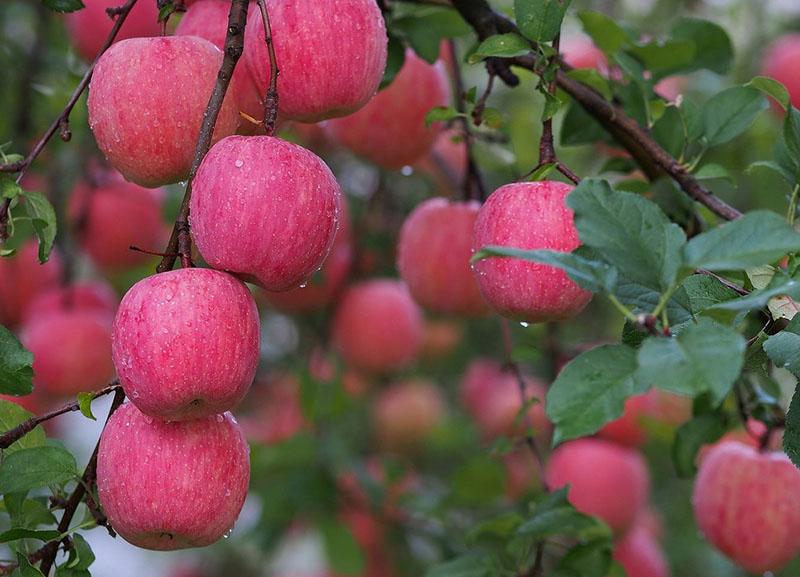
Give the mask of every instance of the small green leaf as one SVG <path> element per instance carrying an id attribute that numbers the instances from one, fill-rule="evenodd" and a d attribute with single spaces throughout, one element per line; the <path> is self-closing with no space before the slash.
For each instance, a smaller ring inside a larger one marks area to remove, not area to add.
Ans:
<path id="1" fill-rule="evenodd" d="M 442 563 L 435 565 L 426 571 L 425 577 L 491 577 L 492 573 L 492 564 L 490 554 L 479 552 L 473 552 L 461 557 Z"/>
<path id="2" fill-rule="evenodd" d="M 538 167 L 527 177 L 527 181 L 534 182 L 544 180 L 556 169 L 557 165 L 556 163 L 547 163 Z"/>
<path id="3" fill-rule="evenodd" d="M 715 310 L 746 311 L 760 309 L 768 305 L 773 298 L 782 296 L 786 296 L 793 299 L 800 299 L 800 281 L 789 278 L 782 274 L 774 276 L 766 288 L 760 290 L 756 290 L 745 296 L 716 304 L 711 308 Z"/>
<path id="4" fill-rule="evenodd" d="M 0 174 L 0 198 L 9 199 L 14 199 L 24 192 L 18 183 L 17 185 L 16 179 L 7 174 Z"/>
<path id="5" fill-rule="evenodd" d="M 0 393 L 19 396 L 30 394 L 33 389 L 33 367 L 33 355 L 30 351 L 26 350 L 14 334 L 0 324 Z"/>
<path id="6" fill-rule="evenodd" d="M 571 0 L 515 0 L 514 4 L 516 21 L 519 28 L 526 37 L 537 42 L 550 42 L 559 34 L 564 16 L 571 3 Z"/>
<path id="7" fill-rule="evenodd" d="M 796 316 L 786 327 L 783 331 L 769 337 L 763 344 L 763 348 L 769 357 L 776 366 L 785 368 L 798 378 L 800 378 L 800 316 Z"/>
<path id="8" fill-rule="evenodd" d="M 628 49 L 629 53 L 635 56 L 652 75 L 656 79 L 662 78 L 671 74 L 690 68 L 696 60 L 695 55 L 696 47 L 693 42 L 673 39 L 665 40 L 656 39 L 645 43 L 635 45 Z"/>
<path id="9" fill-rule="evenodd" d="M 77 399 L 79 403 L 80 411 L 84 416 L 92 420 L 97 420 L 93 414 L 91 408 L 91 404 L 95 397 L 93 393 L 82 392 L 78 394 Z"/>
<path id="10" fill-rule="evenodd" d="M 758 89 L 766 95 L 771 97 L 780 104 L 785 111 L 791 106 L 789 93 L 783 84 L 772 78 L 761 76 L 756 76 L 744 86 L 752 87 Z"/>
<path id="11" fill-rule="evenodd" d="M 55 211 L 52 205 L 46 197 L 40 193 L 26 191 L 22 195 L 25 199 L 25 207 L 27 212 L 30 217 L 39 241 L 39 259 L 40 263 L 45 263 L 48 259 L 54 243 L 57 228 Z"/>
<path id="12" fill-rule="evenodd" d="M 723 412 L 711 412 L 696 417 L 680 426 L 677 431 L 671 450 L 672 459 L 678 476 L 685 478 L 693 476 L 697 469 L 696 462 L 698 453 L 702 446 L 716 442 L 727 431 L 727 418 Z"/>
<path id="13" fill-rule="evenodd" d="M 472 505 L 487 504 L 494 501 L 498 496 L 502 495 L 505 489 L 505 470 L 499 462 L 486 456 L 473 458 L 459 467 L 453 475 L 451 482 L 453 497 L 459 502 Z"/>
<path id="14" fill-rule="evenodd" d="M 34 539 L 46 542 L 52 541 L 58 539 L 61 535 L 60 531 L 48 530 L 37 530 L 21 528 L 13 528 L 0 534 L 0 543 L 6 543 L 22 539 Z"/>
<path id="15" fill-rule="evenodd" d="M 699 180 L 722 179 L 732 183 L 734 182 L 734 178 L 726 168 L 718 164 L 709 163 L 700 167 L 694 172 L 694 176 Z"/>
<path id="16" fill-rule="evenodd" d="M 24 491 L 50 485 L 59 485 L 76 478 L 78 474 L 75 459 L 70 453 L 61 447 L 53 446 L 41 446 L 17 451 L 7 456 L 0 466 L 0 489 L 1 493 Z"/>
<path id="17" fill-rule="evenodd" d="M 335 573 L 345 575 L 358 575 L 362 573 L 364 566 L 364 558 L 359 546 L 349 529 L 344 525 L 333 520 L 325 520 L 320 526 L 327 557 L 330 562 L 331 568 Z"/>
<path id="18" fill-rule="evenodd" d="M 603 538 L 609 538 L 611 534 L 609 528 L 600 521 L 577 511 L 568 501 L 568 487 L 562 487 L 546 496 L 542 502 L 537 505 L 531 518 L 520 525 L 516 532 L 518 536 L 531 540 L 539 540 L 556 535 L 564 535 L 582 539 Z"/>
<path id="19" fill-rule="evenodd" d="M 628 35 L 622 27 L 618 25 L 616 21 L 601 12 L 591 11 L 580 11 L 578 16 L 582 23 L 584 30 L 592 39 L 595 45 L 607 54 L 612 54 L 630 43 Z"/>
<path id="20" fill-rule="evenodd" d="M 380 85 L 381 90 L 390 85 L 394 80 L 396 76 L 402 68 L 405 61 L 405 46 L 400 38 L 389 32 L 388 37 L 387 62 Z"/>
<path id="21" fill-rule="evenodd" d="M 672 26 L 671 35 L 673 39 L 691 41 L 695 46 L 694 57 L 690 65 L 681 69 L 681 72 L 689 72 L 701 69 L 707 69 L 722 74 L 727 74 L 733 61 L 734 51 L 732 43 L 725 29 L 717 24 L 706 20 L 690 18 L 680 18 Z"/>
<path id="22" fill-rule="evenodd" d="M 469 56 L 468 61 L 471 65 L 490 57 L 502 57 L 509 58 L 523 55 L 531 52 L 531 47 L 529 41 L 515 33 L 509 33 L 491 36 L 482 42 L 474 52 Z"/>
<path id="23" fill-rule="evenodd" d="M 757 88 L 738 86 L 723 91 L 717 94 L 708 101 L 703 108 L 704 134 L 709 146 L 716 146 L 728 142 L 748 129 L 758 115 L 769 106 L 766 97 Z"/>
<path id="24" fill-rule="evenodd" d="M 0 399 L 0 430 L 7 431 L 30 419 L 33 415 L 15 403 Z M 37 427 L 3 451 L 6 456 L 18 450 L 36 447 L 44 445 L 46 437 L 41 426 Z"/>
<path id="25" fill-rule="evenodd" d="M 783 439 L 783 447 L 785 452 L 796 466 L 800 469 L 800 385 L 795 390 L 787 413 Z"/>
<path id="26" fill-rule="evenodd" d="M 428 111 L 425 118 L 426 127 L 436 122 L 446 122 L 459 117 L 465 117 L 464 113 L 459 113 L 455 108 L 441 106 L 435 107 Z"/>
<path id="27" fill-rule="evenodd" d="M 608 577 L 612 561 L 612 544 L 610 538 L 601 538 L 584 543 L 580 543 L 571 548 L 567 553 L 558 563 L 551 577 L 571 577 L 575 576 L 586 577 Z"/>

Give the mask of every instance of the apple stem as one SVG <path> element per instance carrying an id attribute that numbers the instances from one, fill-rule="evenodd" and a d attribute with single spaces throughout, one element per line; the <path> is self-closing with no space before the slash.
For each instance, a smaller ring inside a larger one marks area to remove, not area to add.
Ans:
<path id="1" fill-rule="evenodd" d="M 265 109 L 264 124 L 267 136 L 271 136 L 274 134 L 277 122 L 279 98 L 277 83 L 278 77 L 280 72 L 277 64 L 277 60 L 275 54 L 274 45 L 266 0 L 257 0 L 260 10 L 265 32 L 265 42 L 268 50 L 270 70 L 269 83 L 265 99 Z"/>
<path id="2" fill-rule="evenodd" d="M 248 10 L 248 0 L 231 0 L 226 37 L 224 43 L 223 58 L 216 81 L 204 113 L 200 133 L 179 214 L 175 222 L 164 256 L 156 268 L 158 273 L 172 270 L 178 255 L 181 259 L 181 266 L 186 269 L 194 266 L 191 258 L 192 248 L 189 219 L 189 214 L 193 180 L 204 157 L 210 148 L 215 125 L 237 63 L 243 53 L 246 22 Z"/>

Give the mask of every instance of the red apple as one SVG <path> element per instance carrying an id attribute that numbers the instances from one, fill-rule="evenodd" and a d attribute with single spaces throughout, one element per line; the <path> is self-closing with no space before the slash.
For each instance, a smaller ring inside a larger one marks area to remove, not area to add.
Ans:
<path id="1" fill-rule="evenodd" d="M 401 229 L 398 242 L 397 265 L 400 275 L 407 284 L 412 295 L 419 304 L 433 312 L 466 316 L 484 315 L 489 310 L 480 293 L 470 265 L 473 231 L 480 207 L 478 202 L 453 202 L 440 198 L 432 198 L 418 205 L 405 221 Z"/>
<path id="2" fill-rule="evenodd" d="M 223 56 L 222 52 L 207 40 L 191 35 L 153 38 L 135 38 L 116 43 L 98 61 L 90 83 L 88 101 L 89 123 L 99 147 L 114 167 L 128 180 L 147 187 L 154 187 L 186 179 L 189 173 L 204 113 L 214 86 Z M 240 121 L 235 103 L 236 83 L 232 82 L 217 119 L 212 142 L 234 133 Z"/>
<path id="3" fill-rule="evenodd" d="M 694 484 L 693 501 L 694 513 L 699 529 L 713 545 L 737 564 L 752 574 L 760 574 L 770 571 L 777 572 L 800 552 L 800 501 L 796 497 L 800 492 L 800 472 L 783 453 L 760 453 L 754 448 L 735 442 L 724 442 L 713 447 L 702 462 Z"/>
<path id="4" fill-rule="evenodd" d="M 102 281 L 84 281 L 65 286 L 53 287 L 40 292 L 29 302 L 24 311 L 23 321 L 28 322 L 35 317 L 48 315 L 60 311 L 75 309 L 89 311 L 107 315 L 112 319 L 118 305 L 118 299 L 111 286 Z"/>
<path id="5" fill-rule="evenodd" d="M 288 374 L 279 374 L 258 383 L 253 388 L 254 393 L 253 398 L 254 409 L 243 421 L 242 425 L 249 440 L 269 445 L 278 443 L 290 438 L 308 426 L 300 401 L 300 383 L 294 375 Z"/>
<path id="6" fill-rule="evenodd" d="M 297 287 L 321 267 L 331 248 L 340 218 L 341 191 L 331 171 L 321 159 L 306 149 L 278 138 L 265 136 L 233 136 L 220 141 L 205 156 L 195 179 L 190 214 L 193 234 L 199 250 L 210 266 L 255 279 L 266 290 L 281 291 Z"/>
<path id="7" fill-rule="evenodd" d="M 546 467 L 545 477 L 549 489 L 557 489 L 569 485 L 569 500 L 575 508 L 586 514 L 596 516 L 606 522 L 616 534 L 622 534 L 630 528 L 647 501 L 649 490 L 649 473 L 643 458 L 635 451 L 600 439 L 579 439 L 560 446 L 554 451 Z"/>
<path id="8" fill-rule="evenodd" d="M 568 65 L 578 69 L 595 69 L 604 75 L 608 75 L 608 63 L 604 53 L 597 47 L 589 37 L 581 35 L 565 37 L 560 44 L 560 51 L 563 59 Z"/>
<path id="9" fill-rule="evenodd" d="M 656 539 L 642 527 L 635 527 L 616 543 L 613 552 L 613 558 L 621 564 L 625 570 L 628 577 L 669 577 L 670 573 L 668 563 L 660 546 Z"/>
<path id="10" fill-rule="evenodd" d="M 192 36 L 197 36 L 207 40 L 223 51 L 228 27 L 228 17 L 231 6 L 230 0 L 197 0 L 184 14 L 175 30 L 175 35 Z M 240 58 L 234 70 L 233 76 L 235 80 L 237 90 L 235 96 L 238 110 L 256 119 L 262 120 L 265 112 L 263 99 L 267 91 L 260 93 L 256 86 L 244 59 Z M 251 1 L 248 13 L 248 20 L 262 17 L 255 3 Z M 255 126 L 248 122 L 242 122 L 240 128 L 249 133 L 255 132 L 250 127 Z"/>
<path id="11" fill-rule="evenodd" d="M 63 15 L 67 30 L 79 54 L 87 61 L 93 61 L 98 55 L 114 24 L 114 20 L 105 11 L 110 8 L 116 8 L 121 4 L 116 0 L 89 0 L 83 9 Z M 138 2 L 131 10 L 115 38 L 115 42 L 130 38 L 159 36 L 161 32 L 161 27 L 158 22 L 158 9 L 155 2 Z"/>
<path id="12" fill-rule="evenodd" d="M 581 244 L 573 220 L 573 214 L 564 201 L 574 187 L 563 183 L 551 181 L 513 183 L 503 186 L 492 193 L 480 210 L 475 226 L 473 248 L 477 251 L 489 244 L 524 249 L 545 249 L 562 252 L 571 252 Z M 542 322 L 568 319 L 580 313 L 591 299 L 591 293 L 582 289 L 561 270 L 554 267 L 515 258 L 493 257 L 474 263 L 474 269 L 483 298 L 502 316 L 526 322 Z"/>
<path id="13" fill-rule="evenodd" d="M 62 272 L 61 259 L 57 249 L 54 249 L 46 263 L 40 264 L 38 260 L 38 243 L 34 240 L 28 240 L 13 257 L 0 257 L 0 324 L 9 327 L 14 327 L 21 319 L 31 300 L 40 292 L 58 285 Z"/>
<path id="14" fill-rule="evenodd" d="M 134 285 L 123 298 L 114 322 L 113 343 L 113 357 L 120 381 L 132 402 L 147 415 L 170 420 L 186 420 L 223 412 L 234 407 L 243 397 L 252 383 L 259 358 L 259 318 L 255 302 L 245 285 L 229 275 L 210 269 L 188 268 L 168 272 L 145 278 Z"/>
<path id="15" fill-rule="evenodd" d="M 445 407 L 444 398 L 436 385 L 428 380 L 416 379 L 394 384 L 380 392 L 372 408 L 372 423 L 379 445 L 388 452 L 405 453 L 413 452 L 422 448 L 430 434 L 442 420 Z"/>
<path id="16" fill-rule="evenodd" d="M 144 415 L 133 404 L 125 404 L 112 415 L 101 435 L 97 466 L 97 480 L 100 503 L 114 529 L 129 543 L 146 549 L 167 550 L 206 546 L 218 540 L 231 530 L 247 495 L 249 479 L 249 449 L 240 428 L 230 413 L 209 416 L 185 422 L 166 422 Z"/>
<path id="17" fill-rule="evenodd" d="M 389 279 L 373 279 L 353 285 L 344 293 L 333 321 L 333 342 L 347 363 L 369 372 L 384 372 L 404 367 L 414 361 L 422 344 L 423 324 L 421 311 L 411 297 L 404 283 Z"/>
<path id="18" fill-rule="evenodd" d="M 37 414 L 41 409 L 41 400 L 38 395 L 33 393 L 23 396 L 15 396 L 0 394 L 0 400 L 10 402 L 18 405 L 27 411 L 32 414 Z"/>
<path id="19" fill-rule="evenodd" d="M 454 194 L 453 186 L 461 186 L 467 172 L 468 159 L 466 142 L 462 133 L 454 128 L 440 132 L 429 154 L 416 163 L 416 168 L 425 172 L 431 176 L 437 185 L 440 194 L 444 196 L 450 196 Z"/>
<path id="20" fill-rule="evenodd" d="M 383 75 L 387 56 L 387 38 L 384 20 L 378 5 L 372 0 L 295 0 L 291 2 L 267 0 L 276 58 L 280 74 L 278 78 L 279 112 L 282 117 L 305 122 L 316 122 L 324 119 L 347 115 L 361 108 L 374 96 Z M 256 16 L 249 18 L 246 32 L 245 61 L 260 94 L 265 95 L 269 81 L 270 67 L 264 32 L 263 20 L 256 10 Z"/>
<path id="21" fill-rule="evenodd" d="M 763 60 L 762 73 L 782 83 L 788 90 L 793 106 L 800 107 L 800 76 L 796 73 L 800 65 L 800 33 L 791 33 L 781 36 L 771 43 L 766 52 Z"/>
<path id="22" fill-rule="evenodd" d="M 132 245 L 148 250 L 160 250 L 168 237 L 169 232 L 162 216 L 162 206 L 165 192 L 160 189 L 151 190 L 119 179 L 114 179 L 97 187 L 84 182 L 78 183 L 71 194 L 69 206 L 70 218 L 82 247 L 99 267 L 112 270 L 137 266 L 148 262 L 152 257 L 147 254 L 129 249 Z"/>
<path id="23" fill-rule="evenodd" d="M 426 126 L 425 117 L 433 107 L 449 105 L 450 94 L 448 78 L 443 63 L 432 65 L 417 57 L 412 50 L 408 48 L 403 67 L 389 86 L 380 92 L 361 110 L 344 118 L 331 120 L 327 125 L 332 135 L 339 143 L 367 160 L 387 169 L 396 169 L 412 164 L 427 154 L 431 149 L 442 128 L 440 124 Z"/>
<path id="24" fill-rule="evenodd" d="M 111 356 L 111 319 L 107 312 L 79 309 L 64 309 L 34 316 L 21 327 L 20 337 L 22 342 L 34 355 L 34 386 L 51 395 L 65 396 L 98 389 L 107 384 L 114 377 L 114 367 Z"/>
<path id="25" fill-rule="evenodd" d="M 625 403 L 623 416 L 607 424 L 598 432 L 598 436 L 607 440 L 631 447 L 639 447 L 647 441 L 647 431 L 645 427 L 647 419 L 653 419 L 658 409 L 658 399 L 656 389 L 647 393 L 630 397 Z"/>
<path id="26" fill-rule="evenodd" d="M 427 360 L 435 360 L 446 358 L 456 350 L 463 341 L 464 333 L 463 328 L 458 324 L 449 320 L 430 320 L 425 323 L 423 341 L 421 351 L 421 356 Z"/>

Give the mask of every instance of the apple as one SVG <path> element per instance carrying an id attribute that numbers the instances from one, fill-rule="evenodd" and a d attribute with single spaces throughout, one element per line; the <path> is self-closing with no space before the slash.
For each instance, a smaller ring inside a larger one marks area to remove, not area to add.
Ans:
<path id="1" fill-rule="evenodd" d="M 110 285 L 103 281 L 83 281 L 64 286 L 58 286 L 43 290 L 31 299 L 23 312 L 23 322 L 28 322 L 35 317 L 48 315 L 56 312 L 73 309 L 89 311 L 107 315 L 112 319 L 118 305 L 118 299 Z"/>
<path id="2" fill-rule="evenodd" d="M 576 35 L 563 38 L 560 45 L 561 58 L 570 66 L 577 69 L 595 69 L 606 77 L 608 74 L 608 61 L 603 51 L 598 48 L 589 37 L 582 35 Z"/>
<path id="3" fill-rule="evenodd" d="M 800 491 L 800 472 L 783 453 L 761 453 L 755 448 L 736 442 L 724 442 L 711 448 L 701 464 L 695 481 L 692 500 L 695 518 L 699 528 L 709 542 L 738 565 L 751 573 L 760 574 L 770 571 L 777 572 L 800 552 L 800 500 L 794 498 Z"/>
<path id="4" fill-rule="evenodd" d="M 542 472 L 535 458 L 527 447 L 524 446 L 504 456 L 503 461 L 506 471 L 506 494 L 513 501 L 517 500 L 524 496 L 541 489 L 541 484 Z"/>
<path id="5" fill-rule="evenodd" d="M 491 194 L 479 212 L 474 231 L 473 248 L 476 252 L 489 244 L 524 249 L 545 249 L 562 252 L 571 252 L 580 245 L 571 210 L 566 206 L 565 197 L 574 189 L 569 184 L 553 181 L 511 183 L 501 187 Z M 507 257 L 493 257 L 474 263 L 473 268 L 481 293 L 490 306 L 504 317 L 527 322 L 542 322 L 568 319 L 580 313 L 592 298 L 591 293 L 582 289 L 561 270 L 551 266 Z"/>
<path id="6" fill-rule="evenodd" d="M 99 59 L 90 82 L 88 101 L 89 123 L 99 147 L 111 164 L 128 180 L 147 187 L 154 187 L 187 179 L 192 162 L 204 114 L 223 58 L 222 52 L 207 40 L 193 36 L 172 36 L 155 38 L 133 38 L 116 43 Z M 236 82 L 232 81 L 215 125 L 212 143 L 234 133 L 240 123 L 235 98 L 237 90 Z"/>
<path id="7" fill-rule="evenodd" d="M 167 422 L 147 416 L 130 403 L 126 403 L 112 415 L 101 435 L 97 463 L 97 484 L 100 503 L 115 531 L 131 544 L 147 549 L 168 550 L 207 546 L 220 539 L 232 529 L 247 495 L 250 474 L 249 449 L 240 428 L 230 413 L 211 415 L 189 421 Z"/>
<path id="8" fill-rule="evenodd" d="M 600 439 L 580 439 L 565 443 L 557 448 L 546 465 L 545 478 L 548 487 L 553 490 L 569 485 L 568 499 L 575 508 L 586 514 L 596 516 L 606 522 L 616 534 L 621 535 L 630 528 L 647 502 L 649 491 L 649 473 L 644 459 L 634 450 Z"/>
<path id="9" fill-rule="evenodd" d="M 113 357 L 120 381 L 132 402 L 148 416 L 175 421 L 199 418 L 231 409 L 242 399 L 253 381 L 259 358 L 259 318 L 255 302 L 245 285 L 231 276 L 211 269 L 187 268 L 163 273 L 143 279 L 134 285 L 123 298 L 114 321 L 113 340 Z"/>
<path id="10" fill-rule="evenodd" d="M 193 235 L 200 252 L 210 266 L 255 280 L 266 290 L 281 291 L 297 287 L 321 267 L 332 246 L 340 218 L 341 190 L 329 168 L 321 159 L 306 149 L 278 138 L 266 136 L 232 136 L 218 142 L 204 158 L 194 181 L 190 217 Z"/>
<path id="11" fill-rule="evenodd" d="M 656 539 L 642 527 L 635 527 L 616 543 L 613 550 L 613 558 L 623 566 L 628 577 L 669 577 L 670 573 L 668 563 L 660 546 Z"/>
<path id="12" fill-rule="evenodd" d="M 426 127 L 425 117 L 432 108 L 449 105 L 450 97 L 449 83 L 443 63 L 432 65 L 416 56 L 411 49 L 407 49 L 403 66 L 391 84 L 380 92 L 361 110 L 344 118 L 331 120 L 326 125 L 335 140 L 358 155 L 386 169 L 398 169 L 414 163 L 429 153 L 442 128 L 440 122 Z"/>
<path id="13" fill-rule="evenodd" d="M 231 6 L 230 0 L 199 0 L 192 4 L 183 16 L 175 30 L 175 35 L 184 36 L 197 36 L 207 40 L 223 51 L 228 27 L 228 18 Z M 237 90 L 235 96 L 238 110 L 258 120 L 263 119 L 265 111 L 263 98 L 267 91 L 261 92 L 257 88 L 243 57 L 239 59 L 232 75 L 235 79 Z M 261 18 L 260 12 L 254 2 L 250 2 L 248 13 L 248 20 Z M 241 122 L 240 131 L 251 133 L 255 132 L 255 125 L 249 122 Z"/>
<path id="14" fill-rule="evenodd" d="M 112 179 L 97 187 L 85 182 L 79 182 L 74 188 L 69 201 L 70 220 L 82 247 L 100 268 L 108 270 L 128 268 L 147 263 L 152 257 L 146 253 L 130 250 L 131 245 L 148 250 L 160 250 L 168 238 L 169 232 L 162 215 L 162 207 L 165 195 L 162 189 L 148 189 L 121 179 Z"/>
<path id="15" fill-rule="evenodd" d="M 109 8 L 117 8 L 121 4 L 116 0 L 92 0 L 85 3 L 85 7 L 77 11 L 71 12 L 64 15 L 65 24 L 72 41 L 80 55 L 87 61 L 92 61 L 97 57 L 109 34 L 114 24 L 114 20 L 105 12 Z M 134 5 L 115 38 L 115 42 L 131 38 L 144 37 L 154 37 L 161 35 L 161 27 L 158 21 L 158 8 L 155 2 L 143 1 Z"/>
<path id="16" fill-rule="evenodd" d="M 354 284 L 344 294 L 333 319 L 332 336 L 334 345 L 346 362 L 356 368 L 371 372 L 384 372 L 402 368 L 415 360 L 422 344 L 423 332 L 423 321 L 421 312 L 404 283 L 390 279 L 373 279 Z"/>
<path id="17" fill-rule="evenodd" d="M 16 326 L 19 322 L 32 299 L 40 292 L 58 286 L 62 273 L 61 257 L 57 249 L 53 250 L 48 261 L 41 265 L 38 260 L 38 245 L 36 240 L 29 240 L 22 245 L 14 256 L 0 258 L 0 324 L 10 328 Z"/>
<path id="18" fill-rule="evenodd" d="M 37 414 L 41 409 L 40 395 L 33 393 L 22 396 L 16 396 L 0 394 L 0 400 L 14 403 L 32 414 Z"/>
<path id="19" fill-rule="evenodd" d="M 248 398 L 254 406 L 253 410 L 242 422 L 243 428 L 249 440 L 269 445 L 281 442 L 292 437 L 302 430 L 308 428 L 308 424 L 304 416 L 300 400 L 300 382 L 293 374 L 277 374 L 256 383 L 253 388 L 252 393 Z"/>
<path id="20" fill-rule="evenodd" d="M 268 0 L 267 4 L 277 63 L 280 73 L 278 78 L 279 114 L 286 119 L 313 122 L 349 114 L 363 107 L 376 93 L 386 65 L 388 40 L 384 20 L 378 5 L 372 0 L 295 0 L 291 2 Z M 262 18 L 256 10 L 256 16 L 248 18 L 244 59 L 259 93 L 265 95 L 269 84 L 270 66 Z"/>
<path id="21" fill-rule="evenodd" d="M 430 434 L 442 420 L 445 407 L 444 398 L 435 384 L 424 379 L 414 379 L 393 384 L 380 392 L 372 407 L 372 422 L 378 443 L 385 450 L 401 454 L 414 452 L 422 447 Z"/>
<path id="22" fill-rule="evenodd" d="M 454 194 L 453 186 L 461 187 L 467 173 L 468 159 L 466 142 L 462 132 L 455 129 L 449 129 L 441 132 L 436 139 L 430 152 L 416 163 L 415 168 L 420 170 L 431 176 L 440 194 L 444 196 L 450 196 Z"/>
<path id="23" fill-rule="evenodd" d="M 466 202 L 450 201 L 440 198 L 431 198 L 418 205 L 405 221 L 400 231 L 397 252 L 397 267 L 401 277 L 406 283 L 413 297 L 419 304 L 433 312 L 463 316 L 479 316 L 488 312 L 488 308 L 481 295 L 470 265 L 473 231 L 480 207 L 480 203 L 473 201 Z"/>
<path id="24" fill-rule="evenodd" d="M 456 350 L 463 341 L 464 333 L 463 327 L 456 323 L 450 320 L 429 320 L 425 323 L 421 355 L 424 359 L 430 361 L 446 358 Z"/>
<path id="25" fill-rule="evenodd" d="M 800 108 L 800 78 L 796 72 L 800 66 L 800 33 L 789 33 L 779 37 L 770 44 L 763 58 L 762 73 L 784 84 L 789 93 L 792 105 Z"/>
<path id="26" fill-rule="evenodd" d="M 99 389 L 114 378 L 114 367 L 111 356 L 111 318 L 107 312 L 72 308 L 34 315 L 20 329 L 20 340 L 33 354 L 34 386 L 51 395 L 66 396 Z"/>
<path id="27" fill-rule="evenodd" d="M 623 416 L 607 424 L 598 432 L 598 436 L 607 440 L 631 447 L 640 447 L 647 441 L 647 430 L 645 426 L 647 420 L 653 419 L 658 409 L 658 398 L 655 388 L 647 393 L 628 398 L 625 402 Z"/>

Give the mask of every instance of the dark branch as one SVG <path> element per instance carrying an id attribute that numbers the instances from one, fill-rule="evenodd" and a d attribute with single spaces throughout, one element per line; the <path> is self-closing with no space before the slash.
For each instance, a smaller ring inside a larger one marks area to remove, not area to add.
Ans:
<path id="1" fill-rule="evenodd" d="M 265 35 L 265 41 L 268 52 L 270 68 L 269 84 L 265 99 L 265 107 L 264 124 L 267 136 L 273 136 L 277 122 L 279 99 L 277 80 L 280 72 L 277 63 L 268 11 L 265 0 L 257 0 L 260 10 L 264 27 Z"/>

